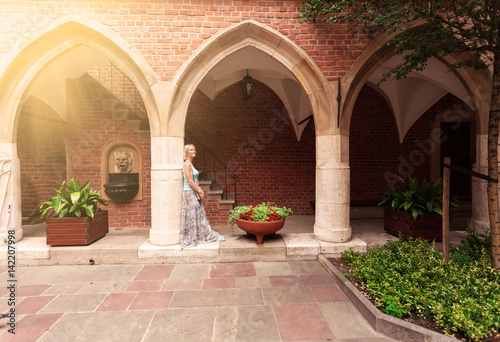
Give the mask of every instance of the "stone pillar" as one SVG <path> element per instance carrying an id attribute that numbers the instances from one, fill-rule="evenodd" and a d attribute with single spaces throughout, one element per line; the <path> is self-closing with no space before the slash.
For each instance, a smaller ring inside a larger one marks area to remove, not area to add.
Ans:
<path id="1" fill-rule="evenodd" d="M 184 139 L 181 137 L 155 137 L 151 139 L 151 152 L 152 156 L 151 175 L 151 197 L 152 227 L 150 231 L 150 243 L 158 246 L 174 245 L 179 243 L 182 196 L 182 172 L 183 150 Z"/>
<path id="2" fill-rule="evenodd" d="M 7 245 L 8 231 L 15 230 L 15 240 L 19 241 L 23 238 L 22 219 L 21 202 L 20 161 L 17 155 L 17 145 L 13 143 L 0 143 L 0 245 Z"/>
<path id="3" fill-rule="evenodd" d="M 350 179 L 349 156 L 349 137 L 344 135 L 325 135 L 316 137 L 316 194 L 315 217 L 314 233 L 315 237 L 321 240 L 329 242 L 348 242 L 351 238 L 350 215 Z"/>
<path id="4" fill-rule="evenodd" d="M 489 215 L 487 189 L 487 181 L 472 176 L 472 216 L 470 224 L 475 229 L 480 229 L 483 227 L 489 227 Z M 487 175 L 488 171 L 487 152 L 488 154 L 488 138 L 487 134 L 481 134 L 476 136 L 476 161 L 473 167 L 473 171 Z"/>

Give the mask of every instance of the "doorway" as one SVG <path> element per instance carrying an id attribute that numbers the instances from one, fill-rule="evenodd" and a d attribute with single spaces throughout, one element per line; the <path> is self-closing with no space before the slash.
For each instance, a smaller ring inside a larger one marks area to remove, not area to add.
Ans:
<path id="1" fill-rule="evenodd" d="M 473 157 L 471 141 L 471 122 L 441 122 L 442 136 L 447 138 L 441 142 L 441 167 L 445 157 L 451 157 L 451 164 L 459 166 L 468 170 L 472 170 L 472 163 Z M 450 172 L 450 194 L 454 195 L 460 201 L 471 201 L 471 176 L 454 171 Z"/>

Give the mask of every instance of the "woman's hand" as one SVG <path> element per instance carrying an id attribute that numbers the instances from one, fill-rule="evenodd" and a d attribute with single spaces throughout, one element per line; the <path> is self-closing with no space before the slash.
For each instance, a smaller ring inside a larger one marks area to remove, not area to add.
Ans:
<path id="1" fill-rule="evenodd" d="M 199 194 L 202 200 L 205 196 L 204 191 L 200 189 L 200 191 L 198 191 Z"/>

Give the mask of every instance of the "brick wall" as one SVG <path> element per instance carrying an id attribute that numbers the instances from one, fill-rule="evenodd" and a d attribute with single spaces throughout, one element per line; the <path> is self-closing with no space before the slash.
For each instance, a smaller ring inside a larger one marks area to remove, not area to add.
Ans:
<path id="1" fill-rule="evenodd" d="M 385 190 L 389 183 L 393 185 L 396 180 L 395 174 L 405 178 L 409 176 L 416 178 L 420 181 L 424 179 L 430 180 L 431 174 L 431 159 L 425 147 L 420 143 L 431 137 L 432 125 L 437 115 L 451 109 L 464 106 L 462 102 L 452 95 L 448 94 L 435 104 L 422 116 L 416 122 L 407 133 L 402 144 L 399 141 L 395 119 L 385 100 L 371 87 L 365 86 L 361 91 L 354 107 L 350 130 L 351 201 L 351 205 L 371 205 L 378 204 L 377 195 Z"/>
<path id="2" fill-rule="evenodd" d="M 21 166 L 21 190 L 22 212 L 23 216 L 28 217 L 38 204 L 54 195 L 53 189 L 59 189 L 58 185 L 51 181 L 55 180 L 60 182 L 66 179 L 66 123 L 46 104 L 34 97 L 30 97 L 25 103 L 19 116 L 18 131 L 18 154 Z"/>
<path id="3" fill-rule="evenodd" d="M 148 123 L 148 119 L 145 106 L 140 94 L 132 81 L 127 77 L 123 71 L 113 64 L 107 64 L 99 65 L 98 67 L 88 71 L 88 74 L 93 77 L 96 81 L 104 87 L 103 92 L 110 97 L 116 97 L 119 101 L 115 106 L 123 108 L 128 107 L 130 110 L 130 117 L 139 120 L 143 123 Z"/>
<path id="4" fill-rule="evenodd" d="M 83 16 L 110 28 L 121 35 L 131 46 L 143 56 L 162 80 L 168 81 L 172 79 L 179 68 L 201 44 L 222 29 L 232 24 L 248 20 L 252 20 L 265 24 L 286 36 L 307 52 L 315 61 L 325 76 L 332 82 L 344 74 L 372 39 L 362 34 L 352 35 L 345 24 L 302 24 L 299 17 L 304 1 L 229 1 L 195 0 L 146 1 L 132 0 L 84 1 L 70 0 L 46 1 L 40 0 L 5 3 L 0 12 L 0 30 L 0 56 L 8 53 L 13 46 L 24 47 L 26 42 L 41 28 L 64 16 Z"/>
<path id="5" fill-rule="evenodd" d="M 138 228 L 151 226 L 150 168 L 151 162 L 150 141 L 149 132 L 143 133 L 137 130 L 127 130 L 127 121 L 114 119 L 112 107 L 106 106 L 102 96 L 106 91 L 92 78 L 85 76 L 79 79 L 73 79 L 67 80 L 68 130 L 71 134 L 71 139 L 68 139 L 68 178 L 73 178 L 83 181 L 90 179 L 94 189 L 104 190 L 101 180 L 101 156 L 106 146 L 117 141 L 126 141 L 134 143 L 140 147 L 143 160 L 142 170 L 143 174 L 143 200 L 120 203 L 112 202 L 108 205 L 110 227 L 119 228 Z"/>

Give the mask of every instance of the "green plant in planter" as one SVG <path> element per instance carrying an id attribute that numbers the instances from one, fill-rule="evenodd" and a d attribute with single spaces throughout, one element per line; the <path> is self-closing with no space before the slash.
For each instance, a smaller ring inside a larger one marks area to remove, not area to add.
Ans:
<path id="1" fill-rule="evenodd" d="M 256 205 L 253 204 L 245 206 L 241 206 L 235 207 L 231 213 L 229 214 L 228 221 L 231 225 L 232 231 L 234 230 L 234 224 L 236 221 L 236 219 L 246 220 L 247 221 L 264 222 L 282 220 L 286 219 L 293 211 L 289 208 L 283 207 L 277 207 L 274 203 L 270 202 L 263 202 L 263 203 Z"/>
<path id="2" fill-rule="evenodd" d="M 414 220 L 420 215 L 422 215 L 426 212 L 431 213 L 435 212 L 442 215 L 442 189 L 441 180 L 439 179 L 433 182 L 429 182 L 425 179 L 419 184 L 418 180 L 408 176 L 408 182 L 398 176 L 398 177 L 402 184 L 402 189 L 391 187 L 383 193 L 379 194 L 378 197 L 382 199 L 378 206 L 382 205 L 387 202 L 392 209 L 411 213 Z M 453 198 L 451 196 L 450 205 L 453 209 L 457 207 L 457 203 L 453 203 Z"/>
<path id="3" fill-rule="evenodd" d="M 41 212 L 40 218 L 44 221 L 55 214 L 60 218 L 67 217 L 83 217 L 87 216 L 93 218 L 95 214 L 101 210 L 98 206 L 98 204 L 106 206 L 108 205 L 107 201 L 101 197 L 101 193 L 93 190 L 90 186 L 90 179 L 81 186 L 77 180 L 72 179 L 66 184 L 65 180 L 61 183 L 53 181 L 61 186 L 59 190 L 55 190 L 57 195 L 44 202 L 40 203 L 33 212 L 32 215 L 37 211 Z"/>

